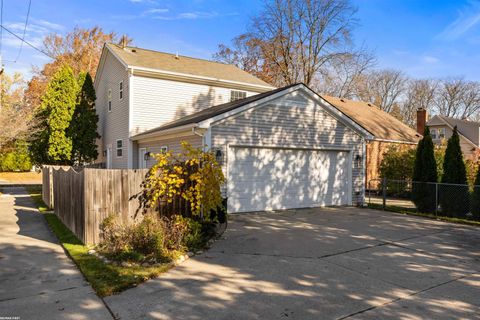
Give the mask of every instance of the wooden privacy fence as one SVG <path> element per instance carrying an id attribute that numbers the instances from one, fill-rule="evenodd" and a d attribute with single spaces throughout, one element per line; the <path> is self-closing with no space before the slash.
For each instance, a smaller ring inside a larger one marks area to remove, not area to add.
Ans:
<path id="1" fill-rule="evenodd" d="M 85 244 L 97 244 L 100 240 L 100 223 L 110 214 L 119 215 L 122 223 L 132 223 L 140 203 L 137 199 L 132 199 L 132 196 L 138 194 L 141 190 L 141 183 L 149 169 L 143 169 L 135 170 L 99 169 L 85 168 L 76 170 L 70 167 L 52 167 L 48 166 L 43 169 L 43 188 L 42 195 L 47 205 L 54 208 L 55 213 L 68 228 Z"/>

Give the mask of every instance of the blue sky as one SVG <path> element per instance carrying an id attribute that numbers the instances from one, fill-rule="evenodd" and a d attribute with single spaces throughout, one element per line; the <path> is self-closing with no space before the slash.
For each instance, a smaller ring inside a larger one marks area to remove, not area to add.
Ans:
<path id="1" fill-rule="evenodd" d="M 101 26 L 106 30 L 128 35 L 133 38 L 136 46 L 210 59 L 219 43 L 226 43 L 235 36 L 245 31 L 250 17 L 261 11 L 261 2 L 253 0 L 222 1 L 218 0 L 169 1 L 155 0 L 101 0 L 96 1 L 50 0 L 32 0 L 30 20 L 25 39 L 40 47 L 42 38 L 50 32 L 67 32 L 77 25 L 82 27 Z M 412 0 L 352 0 L 358 9 L 358 25 L 354 33 L 354 40 L 357 45 L 363 45 L 374 51 L 378 59 L 378 67 L 399 69 L 412 76 L 421 78 L 463 76 L 468 79 L 480 81 L 480 1 Z M 2 54 L 7 72 L 18 71 L 29 73 L 33 64 L 39 66 L 48 61 L 46 57 L 25 45 L 17 62 L 13 63 L 18 53 L 20 42 L 3 31 Z M 7 27 L 21 36 L 29 0 L 4 0 L 3 23 Z"/>

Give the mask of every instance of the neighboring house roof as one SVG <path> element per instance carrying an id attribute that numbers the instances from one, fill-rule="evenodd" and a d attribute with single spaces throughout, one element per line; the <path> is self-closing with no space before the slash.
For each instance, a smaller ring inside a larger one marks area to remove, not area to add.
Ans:
<path id="1" fill-rule="evenodd" d="M 302 83 L 298 83 L 255 95 L 242 99 L 210 107 L 179 119 L 168 123 L 161 126 L 141 133 L 133 137 L 134 139 L 138 139 L 154 134 L 166 131 L 172 129 L 196 124 L 228 113 L 232 111 L 256 102 L 265 98 L 268 98 L 278 93 L 280 94 L 284 91 L 286 92 L 290 89 L 296 87 L 303 88 L 307 90 L 316 97 L 323 98 Z M 355 120 L 346 117 L 352 126 L 363 133 L 366 136 L 370 137 L 369 132 L 355 122 Z M 333 110 L 338 113 L 339 116 L 344 116 L 342 112 L 333 106 Z"/>
<path id="2" fill-rule="evenodd" d="M 386 112 L 381 110 L 376 106 L 370 103 L 360 101 L 356 101 L 340 98 L 333 97 L 326 95 L 321 95 L 324 99 L 337 108 L 373 135 L 375 140 L 381 140 L 412 143 L 417 143 L 421 137 L 416 131 Z"/>
<path id="3" fill-rule="evenodd" d="M 478 122 L 471 121 L 459 119 L 437 115 L 436 115 L 427 122 L 427 127 L 436 124 L 439 120 L 448 125 L 452 130 L 456 125 L 458 133 L 468 140 L 471 143 L 475 146 L 479 148 L 480 138 L 480 123 Z"/>
<path id="4" fill-rule="evenodd" d="M 267 83 L 233 65 L 201 59 L 188 57 L 174 54 L 161 52 L 140 48 L 128 46 L 124 48 L 115 44 L 109 43 L 105 45 L 116 57 L 129 67 L 149 69 L 160 72 L 167 72 L 184 75 L 197 76 L 214 79 L 218 79 L 235 82 L 271 88 L 274 88 Z"/>

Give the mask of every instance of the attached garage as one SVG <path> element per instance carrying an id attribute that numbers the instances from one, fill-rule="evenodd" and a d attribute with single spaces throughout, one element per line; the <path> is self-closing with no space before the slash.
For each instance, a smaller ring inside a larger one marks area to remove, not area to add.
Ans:
<path id="1" fill-rule="evenodd" d="M 364 202 L 365 156 L 366 140 L 372 138 L 368 132 L 330 103 L 302 84 L 296 84 L 206 109 L 179 119 L 173 122 L 135 137 L 139 146 L 145 146 L 142 141 L 150 141 L 147 147 L 152 150 L 156 147 L 165 146 L 169 148 L 188 138 L 200 140 L 205 149 L 213 149 L 217 158 L 221 163 L 227 181 L 223 189 L 224 196 L 228 198 L 228 213 L 240 213 L 257 211 L 326 206 L 358 205 Z"/>
<path id="2" fill-rule="evenodd" d="M 342 150 L 324 150 L 289 148 L 272 148 L 233 146 L 228 149 L 229 158 L 228 165 L 228 212 L 243 212 L 310 207 L 347 205 L 351 203 L 351 152 Z"/>

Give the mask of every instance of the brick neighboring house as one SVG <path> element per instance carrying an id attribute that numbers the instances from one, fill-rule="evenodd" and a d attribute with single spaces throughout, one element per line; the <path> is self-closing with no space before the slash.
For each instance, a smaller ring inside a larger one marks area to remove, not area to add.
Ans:
<path id="1" fill-rule="evenodd" d="M 456 125 L 460 138 L 460 144 L 465 159 L 476 161 L 480 158 L 480 123 L 471 121 L 458 119 L 437 115 L 435 115 L 425 123 L 430 129 L 433 142 L 436 144 L 441 144 L 444 140 L 448 140 L 451 136 L 453 132 L 453 129 Z"/>
<path id="2" fill-rule="evenodd" d="M 390 146 L 397 146 L 402 149 L 411 148 L 415 148 L 422 135 L 396 118 L 386 112 L 381 110 L 376 106 L 370 103 L 339 98 L 322 95 L 322 97 L 341 111 L 370 133 L 374 138 L 367 140 L 366 149 L 366 162 L 365 185 L 367 189 L 375 186 L 374 180 L 380 179 L 379 169 L 384 154 Z M 417 119 L 421 120 L 421 116 L 426 117 L 426 113 L 420 110 L 417 114 Z M 423 128 L 418 128 L 419 132 L 423 132 Z M 422 125 L 425 126 L 425 120 Z"/>

